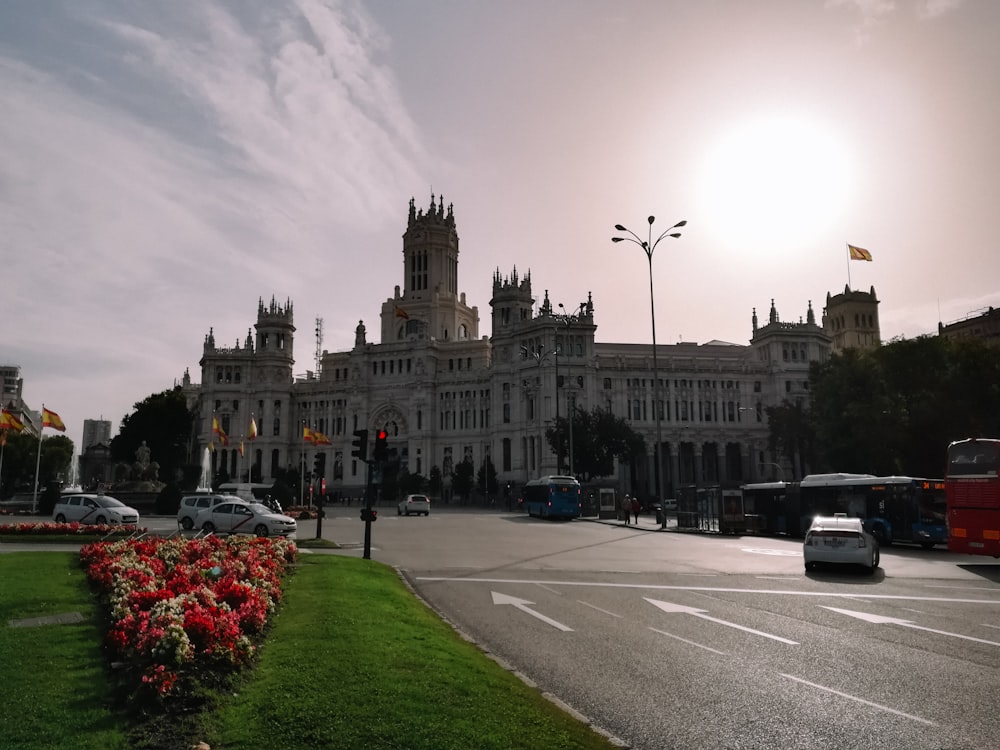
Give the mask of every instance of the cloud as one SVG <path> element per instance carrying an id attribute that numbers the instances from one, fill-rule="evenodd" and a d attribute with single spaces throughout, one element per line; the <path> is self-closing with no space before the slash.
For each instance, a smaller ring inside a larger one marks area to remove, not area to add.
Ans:
<path id="1" fill-rule="evenodd" d="M 86 407 L 118 417 L 136 400 L 167 387 L 198 357 L 201 336 L 214 324 L 221 331 L 244 330 L 258 294 L 302 297 L 304 274 L 331 277 L 345 261 L 359 259 L 350 249 L 366 231 L 385 225 L 396 229 L 412 185 L 424 183 L 426 156 L 390 69 L 378 61 L 387 44 L 357 4 L 304 0 L 261 4 L 209 2 L 140 6 L 109 3 L 68 7 L 72 17 L 35 19 L 53 37 L 36 47 L 0 37 L 0 143 L 0 219 L 6 278 L 9 334 L 5 334 L 5 357 L 23 367 L 28 404 L 48 398 L 69 371 L 85 362 L 89 377 L 109 373 L 131 383 L 115 390 L 122 403 Z M 94 416 L 65 409 L 74 419 Z"/>

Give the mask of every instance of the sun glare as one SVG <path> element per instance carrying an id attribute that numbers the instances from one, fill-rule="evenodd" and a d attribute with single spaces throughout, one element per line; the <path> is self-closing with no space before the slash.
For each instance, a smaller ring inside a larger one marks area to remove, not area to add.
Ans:
<path id="1" fill-rule="evenodd" d="M 847 150 L 831 131 L 804 117 L 781 115 L 744 120 L 724 131 L 721 137 L 711 148 L 704 165 L 699 193 L 702 216 L 711 224 L 705 228 L 726 245 L 745 246 L 751 235 L 765 235 L 772 246 L 794 250 L 832 228 L 843 215 L 849 195 L 851 171 Z"/>

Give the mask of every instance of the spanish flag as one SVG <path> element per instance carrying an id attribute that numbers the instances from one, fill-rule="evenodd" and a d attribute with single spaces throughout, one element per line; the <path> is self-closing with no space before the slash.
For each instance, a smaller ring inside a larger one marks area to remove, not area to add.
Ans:
<path id="1" fill-rule="evenodd" d="M 397 306 L 395 309 L 395 313 L 396 317 L 404 319 L 404 320 L 408 320 L 410 316 L 403 308 Z"/>
<path id="2" fill-rule="evenodd" d="M 305 442 L 314 443 L 315 441 L 315 437 L 313 431 L 307 426 L 303 426 L 303 439 Z"/>
<path id="3" fill-rule="evenodd" d="M 24 426 L 20 419 L 11 412 L 5 409 L 0 409 L 0 430 L 5 431 L 9 429 L 19 433 L 23 430 Z"/>
<path id="4" fill-rule="evenodd" d="M 328 436 L 321 432 L 315 431 L 313 434 L 313 441 L 315 445 L 330 445 L 331 441 Z"/>
<path id="5" fill-rule="evenodd" d="M 213 414 L 212 423 L 212 432 L 217 435 L 222 435 L 223 433 L 220 425 L 216 416 Z"/>
<path id="6" fill-rule="evenodd" d="M 250 424 L 248 430 L 247 439 L 252 441 L 256 438 L 258 433 L 257 424 L 253 415 L 251 417 Z"/>
<path id="7" fill-rule="evenodd" d="M 239 445 L 239 455 L 242 457 L 246 456 L 245 455 L 245 447 L 244 442 L 241 438 Z"/>
<path id="8" fill-rule="evenodd" d="M 42 427 L 50 427 L 58 431 L 65 432 L 66 428 L 65 425 L 59 415 L 54 412 L 49 410 L 43 406 L 42 413 Z"/>
<path id="9" fill-rule="evenodd" d="M 851 260 L 873 261 L 871 253 L 868 250 L 848 244 L 849 256 Z"/>

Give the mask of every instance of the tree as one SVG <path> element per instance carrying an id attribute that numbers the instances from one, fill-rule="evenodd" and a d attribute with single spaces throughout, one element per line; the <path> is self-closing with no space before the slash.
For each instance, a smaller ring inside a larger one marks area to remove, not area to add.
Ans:
<path id="1" fill-rule="evenodd" d="M 443 478 L 441 468 L 435 465 L 431 467 L 428 483 L 428 487 L 431 495 L 440 498 L 443 486 Z"/>
<path id="2" fill-rule="evenodd" d="M 481 463 L 476 475 L 476 483 L 478 487 L 482 489 L 484 494 L 488 497 L 495 497 L 497 493 L 498 489 L 497 473 L 496 468 L 491 459 L 487 458 Z"/>
<path id="3" fill-rule="evenodd" d="M 398 484 L 401 495 L 418 494 L 423 493 L 428 480 L 420 474 L 412 474 L 408 472 L 401 472 L 399 478 Z"/>
<path id="4" fill-rule="evenodd" d="M 897 474 L 921 477 L 941 476 L 944 469 L 944 451 L 949 442 L 967 437 L 1000 435 L 1000 347 L 978 338 L 953 339 L 927 336 L 909 340 L 896 340 L 870 351 L 847 350 L 822 363 L 814 363 L 810 371 L 811 405 L 807 416 L 815 436 L 815 470 L 864 472 L 878 475 Z M 780 411 L 771 425 L 771 437 L 775 445 L 783 445 L 788 426 Z"/>
<path id="5" fill-rule="evenodd" d="M 463 504 L 467 504 L 469 496 L 474 486 L 474 478 L 475 470 L 472 461 L 464 460 L 455 466 L 452 478 L 452 488 L 455 493 L 463 498 Z"/>
<path id="6" fill-rule="evenodd" d="M 614 459 L 630 465 L 635 458 L 645 454 L 645 443 L 644 438 L 633 430 L 625 419 L 615 416 L 608 410 L 597 408 L 588 413 L 579 407 L 574 407 L 572 423 L 573 435 L 573 473 L 588 482 L 595 477 L 611 476 L 614 472 Z M 552 428 L 546 429 L 546 438 L 553 451 L 557 452 L 562 442 L 568 446 L 569 420 L 560 417 Z"/>
<path id="7" fill-rule="evenodd" d="M 189 410 L 181 386 L 152 395 L 134 405 L 135 412 L 122 418 L 119 433 L 111 441 L 110 448 L 113 460 L 131 465 L 136 461 L 137 452 L 145 441 L 151 460 L 159 465 L 158 479 L 167 482 L 179 482 L 183 478 L 189 443 L 194 422 L 194 414 Z"/>
<path id="8" fill-rule="evenodd" d="M 8 432 L 5 445 L 3 449 L 3 478 L 2 493 L 5 498 L 18 491 L 34 491 L 37 465 L 38 488 L 40 493 L 51 483 L 64 484 L 69 480 L 71 463 L 74 459 L 74 444 L 70 439 L 63 435 L 42 438 L 40 455 L 38 438 L 25 432 L 14 433 Z"/>
<path id="9" fill-rule="evenodd" d="M 793 479 L 803 476 L 816 463 L 815 448 L 815 436 L 810 414 L 801 401 L 793 402 L 786 400 L 781 405 L 774 407 L 767 407 L 766 411 L 769 428 L 769 448 L 773 453 L 783 455 L 793 467 Z"/>

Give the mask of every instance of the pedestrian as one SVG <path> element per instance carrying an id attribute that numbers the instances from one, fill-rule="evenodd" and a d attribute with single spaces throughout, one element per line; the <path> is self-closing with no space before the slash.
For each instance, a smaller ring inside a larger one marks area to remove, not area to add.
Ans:
<path id="1" fill-rule="evenodd" d="M 631 510 L 634 516 L 634 521 L 637 526 L 639 518 L 639 513 L 641 509 L 641 505 L 638 498 L 632 498 L 631 503 Z"/>
<path id="2" fill-rule="evenodd" d="M 621 510 L 624 516 L 625 525 L 629 525 L 630 521 L 632 505 L 630 495 L 625 494 L 621 502 Z"/>

